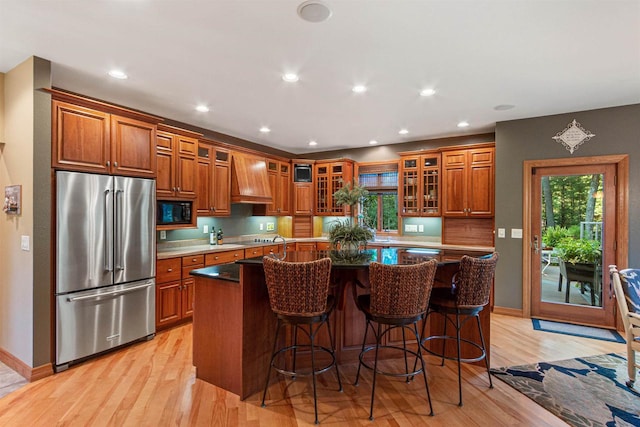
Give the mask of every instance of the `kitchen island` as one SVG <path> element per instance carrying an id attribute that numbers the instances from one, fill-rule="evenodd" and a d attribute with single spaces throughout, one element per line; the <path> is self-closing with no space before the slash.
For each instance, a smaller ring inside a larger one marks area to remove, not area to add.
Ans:
<path id="1" fill-rule="evenodd" d="M 261 256 L 238 261 L 234 264 L 197 269 L 191 272 L 195 279 L 193 334 L 193 362 L 196 368 L 196 377 L 235 393 L 244 399 L 262 389 L 274 339 L 275 317 L 270 309 Z M 355 295 L 368 292 L 368 264 L 373 261 L 389 264 L 411 264 L 437 258 L 439 263 L 434 286 L 449 286 L 462 255 L 480 256 L 487 255 L 486 251 L 449 251 L 419 248 L 382 248 L 362 251 L 354 255 L 337 251 L 309 251 L 281 253 L 273 255 L 289 261 L 303 262 L 326 257 L 332 258 L 331 292 L 339 299 L 337 309 L 332 313 L 331 323 L 335 331 L 336 358 L 340 364 L 357 362 L 361 347 L 365 324 L 364 317 L 355 304 Z M 488 348 L 490 341 L 489 309 L 481 312 L 481 321 Z M 426 330 L 437 334 L 442 328 L 442 320 L 432 315 Z M 461 331 L 464 338 L 477 339 L 477 332 L 470 327 Z M 399 332 L 389 338 L 389 343 L 401 343 L 402 338 Z M 328 334 L 320 334 L 320 345 L 328 345 Z M 452 354 L 454 347 L 447 347 L 447 353 Z M 292 336 L 286 336 L 282 339 L 291 340 Z"/>

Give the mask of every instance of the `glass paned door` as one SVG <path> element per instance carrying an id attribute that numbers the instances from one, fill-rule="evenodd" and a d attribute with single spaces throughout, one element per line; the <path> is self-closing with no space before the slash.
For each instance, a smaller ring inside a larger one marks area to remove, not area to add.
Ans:
<path id="1" fill-rule="evenodd" d="M 534 173 L 533 188 L 532 262 L 532 316 L 593 325 L 610 326 L 614 324 L 613 305 L 608 288 L 607 269 L 602 267 L 612 263 L 615 225 L 615 169 L 612 165 L 537 168 Z"/>

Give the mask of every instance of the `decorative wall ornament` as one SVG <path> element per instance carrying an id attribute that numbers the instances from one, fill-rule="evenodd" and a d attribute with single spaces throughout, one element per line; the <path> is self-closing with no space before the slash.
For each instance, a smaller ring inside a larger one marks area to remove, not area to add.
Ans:
<path id="1" fill-rule="evenodd" d="M 596 136 L 590 132 L 586 130 L 574 119 L 565 129 L 551 138 L 558 142 L 562 143 L 571 154 L 582 144 Z"/>
<path id="2" fill-rule="evenodd" d="M 21 215 L 21 185 L 14 185 L 10 186 L 5 186 L 5 194 L 3 206 L 3 211 L 8 215 Z"/>

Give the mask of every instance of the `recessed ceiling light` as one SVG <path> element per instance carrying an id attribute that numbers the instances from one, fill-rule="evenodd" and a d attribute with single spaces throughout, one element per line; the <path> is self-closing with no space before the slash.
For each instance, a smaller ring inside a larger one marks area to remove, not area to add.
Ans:
<path id="1" fill-rule="evenodd" d="M 462 121 L 457 124 L 457 127 L 462 128 L 468 127 L 469 125 L 469 123 L 465 121 Z"/>
<path id="2" fill-rule="evenodd" d="M 293 73 L 287 73 L 283 75 L 282 78 L 285 82 L 296 82 L 299 80 L 299 76 L 297 74 Z"/>
<path id="3" fill-rule="evenodd" d="M 271 129 L 265 126 L 262 127 L 258 130 L 263 133 L 268 133 L 272 130 Z"/>
<path id="4" fill-rule="evenodd" d="M 317 142 L 315 141 L 311 141 L 307 144 L 310 146 L 316 146 L 317 144 Z"/>
<path id="5" fill-rule="evenodd" d="M 507 104 L 501 104 L 494 107 L 494 110 L 498 111 L 502 111 L 509 110 L 515 108 L 515 105 Z"/>
<path id="6" fill-rule="evenodd" d="M 352 91 L 356 93 L 363 93 L 367 91 L 367 87 L 363 85 L 355 85 L 354 87 L 353 85 Z"/>
<path id="7" fill-rule="evenodd" d="M 406 129 L 401 129 L 398 133 L 402 135 L 405 135 L 409 133 L 410 132 Z"/>
<path id="8" fill-rule="evenodd" d="M 208 112 L 210 111 L 208 107 L 205 105 L 197 105 L 195 109 L 200 112 Z"/>
<path id="9" fill-rule="evenodd" d="M 297 9 L 297 12 L 300 17 L 306 21 L 315 23 L 319 22 L 323 22 L 331 17 L 332 13 L 328 6 L 321 1 L 317 0 L 307 0 L 300 4 Z"/>
<path id="10" fill-rule="evenodd" d="M 119 79 L 126 79 L 128 78 L 127 74 L 120 70 L 117 70 L 116 69 L 109 71 L 109 73 L 108 73 L 111 77 Z"/>
<path id="11" fill-rule="evenodd" d="M 420 93 L 421 96 L 426 97 L 434 95 L 436 92 L 435 90 L 431 88 L 426 88 L 428 89 L 423 89 Z"/>
<path id="12" fill-rule="evenodd" d="M 368 144 L 372 145 L 376 145 L 378 142 L 376 140 L 372 140 L 368 142 L 370 143 Z"/>

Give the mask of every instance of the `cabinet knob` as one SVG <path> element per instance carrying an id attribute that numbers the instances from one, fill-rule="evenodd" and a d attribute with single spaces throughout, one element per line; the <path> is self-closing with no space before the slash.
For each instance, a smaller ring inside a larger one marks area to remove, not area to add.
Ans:
<path id="1" fill-rule="evenodd" d="M 106 166 L 109 167 L 110 165 L 110 161 L 106 161 Z"/>
<path id="2" fill-rule="evenodd" d="M 238 257 L 238 256 L 237 252 L 235 255 L 234 253 L 234 257 Z"/>
<path id="3" fill-rule="evenodd" d="M 174 270 L 172 268 L 168 268 L 167 271 L 167 272 L 171 272 Z"/>
<path id="4" fill-rule="evenodd" d="M 180 192 L 181 191 L 179 186 L 178 188 L 177 186 L 177 191 Z"/>
<path id="5" fill-rule="evenodd" d="M 217 259 L 220 257 L 216 256 L 214 258 L 215 260 L 219 260 Z"/>
<path id="6" fill-rule="evenodd" d="M 114 162 L 114 167 L 118 168 L 116 167 L 118 167 L 118 163 L 116 162 Z"/>

